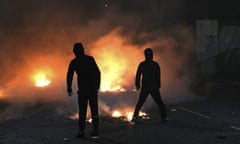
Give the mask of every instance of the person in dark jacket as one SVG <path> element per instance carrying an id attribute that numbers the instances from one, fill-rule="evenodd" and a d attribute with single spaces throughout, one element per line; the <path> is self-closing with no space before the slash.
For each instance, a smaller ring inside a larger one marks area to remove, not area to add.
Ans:
<path id="1" fill-rule="evenodd" d="M 79 117 L 79 131 L 76 137 L 79 138 L 83 138 L 85 137 L 85 133 L 86 117 L 88 102 L 89 103 L 91 111 L 92 120 L 93 128 L 92 134 L 91 134 L 93 138 L 97 138 L 99 134 L 98 126 L 99 124 L 98 103 L 98 92 L 100 85 L 100 80 L 101 76 L 100 71 L 96 63 L 94 58 L 91 56 L 86 55 L 84 52 L 84 48 L 82 44 L 83 43 L 75 43 L 73 47 L 73 51 L 75 55 L 75 58 L 70 62 L 67 73 L 67 91 L 69 96 L 72 96 L 72 82 L 74 73 L 75 71 L 77 75 L 78 93 Z"/>
<path id="2" fill-rule="evenodd" d="M 161 114 L 162 123 L 163 122 L 167 122 L 167 115 L 166 111 L 165 106 L 161 98 L 160 90 L 161 86 L 161 73 L 159 64 L 155 61 L 153 61 L 153 52 L 151 48 L 146 48 L 144 52 L 145 56 L 145 61 L 142 61 L 138 66 L 136 74 L 135 85 L 137 90 L 139 90 L 140 88 L 140 80 L 141 82 L 141 89 L 138 101 L 136 106 L 132 120 L 132 121 L 136 121 L 138 117 L 139 112 L 149 94 L 150 94 L 156 103 L 158 107 Z"/>

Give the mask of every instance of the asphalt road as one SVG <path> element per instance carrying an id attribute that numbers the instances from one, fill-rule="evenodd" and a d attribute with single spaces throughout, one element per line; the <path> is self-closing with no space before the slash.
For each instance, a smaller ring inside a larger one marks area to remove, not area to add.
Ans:
<path id="1" fill-rule="evenodd" d="M 72 120 L 64 117 L 53 115 L 51 111 L 47 110 L 39 111 L 21 119 L 15 120 L 6 120 L 0 122 L 0 143 L 3 144 L 80 144 L 78 143 L 85 144 L 240 144 L 240 93 L 234 90 L 220 90 L 210 97 L 201 98 L 197 100 L 175 104 L 168 104 L 167 108 L 169 119 L 169 123 L 161 123 L 158 115 L 158 111 L 154 108 L 149 110 L 150 120 L 141 120 L 135 124 L 118 119 L 114 119 L 109 117 L 101 117 L 100 126 L 100 138 L 96 140 L 90 138 L 89 135 L 91 129 L 90 124 L 87 124 L 87 132 L 86 130 L 87 139 L 76 139 L 75 135 L 77 131 L 77 121 Z"/>

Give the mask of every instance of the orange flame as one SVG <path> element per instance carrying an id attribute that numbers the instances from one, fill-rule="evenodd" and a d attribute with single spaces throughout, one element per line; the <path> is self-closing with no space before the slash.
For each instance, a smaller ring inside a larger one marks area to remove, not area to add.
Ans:
<path id="1" fill-rule="evenodd" d="M 37 87 L 43 87 L 48 86 L 51 82 L 51 80 L 49 80 L 44 72 L 39 72 L 34 75 L 35 85 Z"/>
<path id="2" fill-rule="evenodd" d="M 120 111 L 116 110 L 112 113 L 112 117 L 116 117 L 117 118 L 122 116 L 122 113 Z"/>
<path id="3" fill-rule="evenodd" d="M 100 67 L 103 72 L 102 71 L 102 76 L 101 91 L 117 91 L 124 90 L 121 85 L 123 81 L 122 76 L 121 76 L 127 66 L 127 60 L 125 59 L 120 59 L 114 55 L 116 55 L 116 50 L 110 50 L 111 48 L 110 46 L 108 50 L 101 53 L 100 60 L 98 57 L 98 61 L 100 61 Z"/>
<path id="4" fill-rule="evenodd" d="M 136 67 L 139 62 L 142 58 L 142 51 L 140 51 L 138 47 L 131 45 L 126 45 L 126 40 L 122 37 L 120 37 L 118 33 L 119 29 L 116 29 L 116 30 L 101 38 L 96 42 L 91 50 L 91 54 L 96 58 L 97 63 L 98 63 L 102 73 L 101 83 L 101 87 L 100 90 L 104 92 L 109 91 L 126 91 L 125 87 L 131 85 L 130 80 L 135 74 Z"/>
<path id="5" fill-rule="evenodd" d="M 112 112 L 112 117 L 115 118 L 122 118 L 127 121 L 131 121 L 133 117 L 133 112 L 131 111 L 127 111 L 129 110 L 125 111 L 115 110 Z M 139 116 L 145 118 L 145 119 L 149 119 L 149 116 L 144 112 L 139 112 Z"/>
<path id="6" fill-rule="evenodd" d="M 116 118 L 121 118 L 125 121 L 129 121 L 129 122 L 131 121 L 133 116 L 133 112 L 129 110 L 130 111 L 126 110 L 127 111 L 114 110 L 111 115 L 111 117 Z M 140 111 L 139 113 L 139 117 L 143 117 L 143 119 L 150 119 L 150 118 L 147 114 L 147 113 Z M 68 117 L 71 119 L 74 120 L 78 120 L 79 118 L 79 117 L 78 113 L 76 113 Z M 91 123 L 93 121 L 91 120 L 93 119 L 89 118 L 85 121 L 87 121 Z"/>

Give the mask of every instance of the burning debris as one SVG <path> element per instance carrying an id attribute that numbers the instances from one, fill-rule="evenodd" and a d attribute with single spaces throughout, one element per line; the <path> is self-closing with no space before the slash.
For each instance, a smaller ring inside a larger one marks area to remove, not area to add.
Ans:
<path id="1" fill-rule="evenodd" d="M 125 121 L 129 121 L 130 122 L 132 120 L 133 116 L 133 112 L 131 111 L 126 111 L 126 112 L 118 110 L 116 110 L 112 112 L 112 117 L 114 118 L 123 119 Z M 150 119 L 150 117 L 146 114 L 148 113 L 140 112 L 139 113 L 139 118 L 144 119 Z"/>
<path id="2" fill-rule="evenodd" d="M 125 111 L 117 110 L 113 110 L 109 116 L 113 118 L 119 119 L 130 122 L 132 119 L 133 115 L 133 111 Z M 139 114 L 139 118 L 146 120 L 150 119 L 150 117 L 147 113 L 143 112 L 140 112 Z M 76 113 L 68 117 L 71 119 L 74 120 L 78 120 L 79 118 L 79 117 L 78 113 Z M 90 123 L 92 122 L 92 119 L 90 118 L 89 117 L 86 121 Z"/>

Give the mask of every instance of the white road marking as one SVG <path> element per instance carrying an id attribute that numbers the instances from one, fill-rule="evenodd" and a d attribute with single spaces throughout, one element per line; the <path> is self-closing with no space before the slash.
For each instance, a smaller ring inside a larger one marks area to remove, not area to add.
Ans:
<path id="1" fill-rule="evenodd" d="M 235 126 L 231 125 L 233 126 L 230 126 L 230 128 L 240 131 L 240 127 Z"/>
<path id="2" fill-rule="evenodd" d="M 212 120 L 213 118 L 200 113 L 192 111 L 192 110 L 179 106 L 177 108 L 183 111 L 185 111 L 193 114 L 201 117 L 209 120 Z"/>
<path id="3" fill-rule="evenodd" d="M 179 106 L 176 108 L 179 109 L 183 111 L 188 112 L 201 117 L 209 120 L 212 120 L 213 118 L 203 114 L 190 110 L 190 109 Z M 240 131 L 240 127 L 232 125 L 229 127 L 235 130 Z"/>

